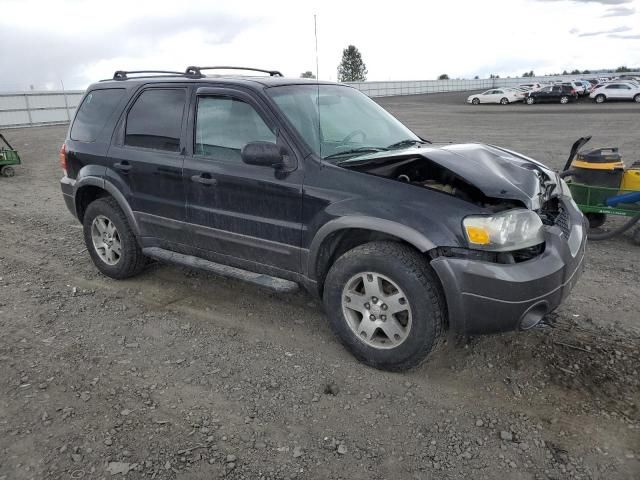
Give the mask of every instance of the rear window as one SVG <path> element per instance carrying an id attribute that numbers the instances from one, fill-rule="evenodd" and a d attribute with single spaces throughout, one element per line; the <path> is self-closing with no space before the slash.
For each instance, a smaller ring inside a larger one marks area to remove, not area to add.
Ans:
<path id="1" fill-rule="evenodd" d="M 183 114 L 185 105 L 186 93 L 184 89 L 149 89 L 142 93 L 128 113 L 126 125 L 125 145 L 176 152 L 180 151 L 180 142 Z"/>
<path id="2" fill-rule="evenodd" d="M 108 118 L 111 116 L 114 110 L 125 93 L 125 89 L 117 88 L 119 89 L 108 89 L 94 90 L 88 93 L 85 97 L 77 112 L 71 131 L 70 136 L 72 140 L 86 142 L 94 142 L 104 127 Z"/>

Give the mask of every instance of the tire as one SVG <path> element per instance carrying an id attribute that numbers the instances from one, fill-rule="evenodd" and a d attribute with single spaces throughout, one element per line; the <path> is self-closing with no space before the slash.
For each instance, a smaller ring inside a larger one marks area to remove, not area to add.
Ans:
<path id="1" fill-rule="evenodd" d="M 13 167 L 9 166 L 5 166 L 0 169 L 0 175 L 4 176 L 5 177 L 12 177 L 15 175 L 15 171 Z"/>
<path id="2" fill-rule="evenodd" d="M 560 99 L 560 103 L 563 104 L 567 104 L 569 101 L 569 97 L 567 96 L 561 96 Z"/>
<path id="3" fill-rule="evenodd" d="M 504 97 L 500 100 L 500 104 L 502 105 L 506 105 L 509 104 L 509 100 L 505 97 Z"/>
<path id="4" fill-rule="evenodd" d="M 123 279 L 131 277 L 141 272 L 146 264 L 146 258 L 143 254 L 132 230 L 123 212 L 113 197 L 104 197 L 96 200 L 87 207 L 83 220 L 83 229 L 85 244 L 95 265 L 104 275 L 116 279 Z M 109 237 L 109 231 L 111 236 L 110 240 L 104 236 Z M 111 240 L 111 245 L 107 246 Z"/>
<path id="5" fill-rule="evenodd" d="M 595 97 L 595 102 L 601 104 L 599 103 L 604 103 L 606 99 L 605 95 L 601 94 L 600 94 Z"/>
<path id="6" fill-rule="evenodd" d="M 591 212 L 584 214 L 588 221 L 590 229 L 596 229 L 602 226 L 606 222 L 607 218 L 606 214 L 600 213 Z"/>
<path id="7" fill-rule="evenodd" d="M 525 103 L 529 105 L 533 105 L 535 102 L 535 98 L 533 97 L 527 97 L 525 101 Z"/>
<path id="8" fill-rule="evenodd" d="M 355 248 L 342 255 L 330 268 L 325 281 L 323 300 L 332 330 L 351 353 L 362 362 L 375 368 L 392 371 L 403 371 L 419 365 L 438 344 L 443 331 L 446 314 L 446 306 L 438 279 L 422 255 L 408 246 L 393 242 L 372 242 Z M 379 297 L 367 295 L 376 292 L 376 286 L 381 286 Z M 371 282 L 368 293 L 364 288 L 365 282 Z M 396 313 L 388 313 L 396 309 Z"/>
<path id="9" fill-rule="evenodd" d="M 638 94 L 634 96 L 633 99 L 636 103 L 640 103 L 640 94 Z"/>
<path id="10" fill-rule="evenodd" d="M 475 105 L 481 104 L 480 103 L 480 99 L 478 98 L 473 98 L 472 100 L 472 104 Z"/>

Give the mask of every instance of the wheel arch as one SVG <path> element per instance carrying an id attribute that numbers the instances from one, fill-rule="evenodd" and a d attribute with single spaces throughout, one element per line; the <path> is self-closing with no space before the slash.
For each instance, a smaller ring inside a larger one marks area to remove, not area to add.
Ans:
<path id="1" fill-rule="evenodd" d="M 139 227 L 132 210 L 124 195 L 119 191 L 115 185 L 108 181 L 97 177 L 84 177 L 76 183 L 74 190 L 74 203 L 78 219 L 82 222 L 86 209 L 90 203 L 102 197 L 108 196 L 113 197 L 124 213 L 136 237 L 140 234 Z"/>
<path id="2" fill-rule="evenodd" d="M 423 234 L 405 225 L 392 221 L 373 217 L 355 216 L 349 216 L 332 220 L 319 229 L 314 238 L 310 247 L 307 265 L 307 275 L 315 280 L 319 294 L 322 295 L 324 281 L 329 269 L 338 257 L 347 251 L 360 245 L 377 240 L 383 240 L 394 241 L 408 245 L 423 253 L 435 248 L 435 244 Z"/>

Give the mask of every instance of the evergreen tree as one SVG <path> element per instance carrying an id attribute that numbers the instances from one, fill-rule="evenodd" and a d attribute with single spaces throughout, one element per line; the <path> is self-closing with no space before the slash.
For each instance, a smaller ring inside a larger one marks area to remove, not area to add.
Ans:
<path id="1" fill-rule="evenodd" d="M 362 58 L 362 56 L 358 49 L 353 45 L 349 45 L 346 49 L 343 50 L 342 60 L 338 67 L 338 81 L 345 82 L 366 81 L 366 76 L 368 72 Z"/>

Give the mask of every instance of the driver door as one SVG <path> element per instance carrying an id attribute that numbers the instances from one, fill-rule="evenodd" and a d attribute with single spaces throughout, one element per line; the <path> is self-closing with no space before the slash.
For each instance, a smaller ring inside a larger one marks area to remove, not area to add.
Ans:
<path id="1" fill-rule="evenodd" d="M 190 153 L 184 163 L 184 178 L 187 200 L 187 221 L 191 230 L 190 244 L 215 260 L 223 256 L 225 263 L 234 263 L 243 268 L 261 270 L 255 266 L 266 265 L 299 273 L 301 264 L 302 169 L 295 166 L 286 174 L 268 166 L 247 165 L 242 161 L 240 151 L 246 144 L 255 141 L 266 141 L 282 145 L 293 157 L 295 153 L 281 132 L 276 119 L 258 99 L 245 92 L 224 88 L 201 87 L 195 94 L 188 127 Z M 300 168 L 297 159 L 291 161 Z"/>

